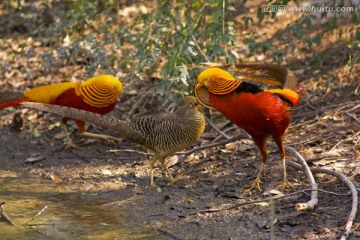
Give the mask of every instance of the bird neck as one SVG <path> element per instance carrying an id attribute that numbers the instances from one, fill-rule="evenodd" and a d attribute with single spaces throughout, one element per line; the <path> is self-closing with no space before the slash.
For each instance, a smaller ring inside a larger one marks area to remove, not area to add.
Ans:
<path id="1" fill-rule="evenodd" d="M 218 77 L 211 79 L 207 86 L 209 92 L 213 94 L 220 95 L 224 95 L 232 92 L 238 88 L 241 84 L 243 82 L 238 80 L 225 78 L 221 77 Z"/>
<path id="2" fill-rule="evenodd" d="M 189 135 L 194 135 L 194 138 L 199 138 L 202 134 L 204 130 L 205 126 L 205 119 L 204 115 L 200 112 L 198 108 L 192 108 L 188 106 L 181 106 L 175 113 L 178 117 L 178 121 L 182 123 L 188 127 L 186 128 L 189 128 L 187 132 Z"/>
<path id="3" fill-rule="evenodd" d="M 192 121 L 192 120 L 197 118 L 201 118 L 202 114 L 198 109 L 195 109 L 185 105 L 180 107 L 174 112 L 179 118 L 179 120 L 188 121 Z"/>
<path id="4" fill-rule="evenodd" d="M 91 84 L 84 84 L 80 83 L 75 86 L 75 92 L 77 96 L 81 96 L 81 97 L 85 103 L 89 104 L 90 106 L 100 108 L 107 107 L 111 105 L 116 102 L 117 98 L 119 97 L 121 93 L 117 89 L 105 84 L 101 82 L 94 82 Z"/>

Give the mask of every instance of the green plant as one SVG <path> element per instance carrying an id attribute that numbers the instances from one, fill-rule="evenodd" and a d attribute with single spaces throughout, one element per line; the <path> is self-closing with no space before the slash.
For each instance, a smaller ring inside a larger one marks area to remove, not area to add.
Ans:
<path id="1" fill-rule="evenodd" d="M 90 72 L 94 72 L 98 69 L 108 69 L 112 74 L 121 68 L 126 71 L 129 81 L 134 81 L 134 76 L 141 78 L 152 75 L 159 70 L 162 80 L 158 90 L 162 91 L 175 84 L 177 90 L 189 90 L 190 85 L 189 80 L 194 78 L 193 71 L 189 71 L 189 66 L 208 61 L 219 61 L 234 63 L 237 55 L 234 49 L 236 45 L 234 23 L 228 16 L 236 9 L 232 6 L 233 0 L 198 0 L 194 1 L 176 0 L 157 0 L 155 8 L 146 7 L 142 4 L 138 4 L 135 10 L 135 16 L 129 21 L 128 16 L 122 17 L 118 15 L 119 6 L 111 0 L 97 1 L 93 0 L 89 1 L 76 0 L 68 7 L 69 11 L 60 12 L 62 21 L 51 28 L 47 32 L 50 39 L 71 39 L 71 44 L 57 49 L 71 64 L 81 57 Z M 126 25 L 119 25 L 119 22 L 126 22 Z"/>

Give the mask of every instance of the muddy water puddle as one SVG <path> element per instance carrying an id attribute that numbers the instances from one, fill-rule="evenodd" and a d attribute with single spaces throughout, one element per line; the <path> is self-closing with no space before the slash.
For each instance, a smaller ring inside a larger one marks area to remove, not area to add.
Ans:
<path id="1" fill-rule="evenodd" d="M 58 184 L 51 180 L 47 180 L 40 177 L 29 176 L 9 171 L 4 171 L 0 170 L 0 202 L 6 202 L 3 206 L 5 212 L 16 225 L 15 227 L 3 221 L 0 222 L 0 239 L 149 239 L 153 238 L 156 234 L 150 226 L 137 221 L 126 206 L 112 205 L 110 201 L 116 199 L 116 196 L 111 196 L 111 192 L 106 194 L 101 194 L 94 192 L 78 191 L 74 190 L 65 184 Z M 167 239 L 157 235 L 156 239 Z"/>

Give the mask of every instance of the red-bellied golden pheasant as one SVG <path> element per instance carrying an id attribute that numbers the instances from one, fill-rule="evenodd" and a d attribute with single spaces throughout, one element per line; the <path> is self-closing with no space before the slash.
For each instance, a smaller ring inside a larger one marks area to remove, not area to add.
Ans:
<path id="1" fill-rule="evenodd" d="M 90 123 L 115 130 L 123 137 L 129 140 L 139 144 L 143 147 L 153 152 L 154 154 L 150 161 L 151 175 L 151 179 L 150 183 L 152 187 L 155 186 L 153 179 L 153 168 L 156 161 L 160 161 L 164 167 L 168 175 L 168 179 L 172 184 L 176 181 L 172 176 L 165 162 L 166 157 L 171 155 L 190 146 L 198 140 L 204 131 L 205 125 L 205 119 L 203 115 L 199 110 L 199 106 L 197 100 L 193 97 L 185 97 L 173 112 L 169 113 L 164 113 L 132 118 L 127 122 L 92 113 L 75 109 L 52 105 L 28 102 L 22 105 L 63 115 L 71 118 L 85 120 Z"/>
<path id="2" fill-rule="evenodd" d="M 214 108 L 223 114 L 230 120 L 251 135 L 259 149 L 262 157 L 262 163 L 258 175 L 254 182 L 246 192 L 256 188 L 260 190 L 261 177 L 264 170 L 267 159 L 266 141 L 270 135 L 277 145 L 281 155 L 283 167 L 283 181 L 280 187 L 292 186 L 287 179 L 285 160 L 285 152 L 283 144 L 284 134 L 291 121 L 291 115 L 293 106 L 299 104 L 300 97 L 297 92 L 287 88 L 281 89 L 262 90 L 257 86 L 242 80 L 250 80 L 267 83 L 274 85 L 289 85 L 293 89 L 296 85 L 296 79 L 287 79 L 295 77 L 289 74 L 284 67 L 274 64 L 240 64 L 236 66 L 235 74 L 241 77 L 241 80 L 237 80 L 228 72 L 219 68 L 209 68 L 200 73 L 195 83 L 194 89 L 196 97 L 200 104 L 208 108 Z M 258 75 L 246 72 L 236 72 L 240 70 L 258 70 L 267 72 L 263 75 Z"/>
<path id="3" fill-rule="evenodd" d="M 52 104 L 80 109 L 100 114 L 107 114 L 115 108 L 117 100 L 121 94 L 122 90 L 122 84 L 118 79 L 110 75 L 98 75 L 83 82 L 76 83 L 74 82 L 65 82 L 49 85 L 37 87 L 24 92 L 21 97 L 17 91 L 13 93 L 9 92 L 0 93 L 2 95 L 0 103 L 0 109 L 7 107 L 18 105 L 22 102 L 35 102 Z M 77 126 L 80 133 L 86 136 L 95 137 L 106 139 L 116 139 L 106 135 L 92 133 L 85 131 L 85 124 L 86 120 L 79 120 L 75 119 Z M 67 121 L 71 118 L 65 117 L 61 118 L 65 132 L 68 146 L 74 146 L 69 137 L 66 125 Z"/>

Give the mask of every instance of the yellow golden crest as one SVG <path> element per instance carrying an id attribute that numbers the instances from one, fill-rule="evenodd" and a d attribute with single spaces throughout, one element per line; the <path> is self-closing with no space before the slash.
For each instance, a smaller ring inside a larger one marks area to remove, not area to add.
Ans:
<path id="1" fill-rule="evenodd" d="M 194 90 L 195 96 L 200 104 L 205 107 L 209 108 L 213 108 L 211 103 L 209 99 L 210 94 L 209 93 L 217 95 L 225 95 L 230 93 L 240 86 L 242 81 L 237 80 L 229 73 L 219 68 L 208 68 L 199 74 L 195 83 Z"/>

